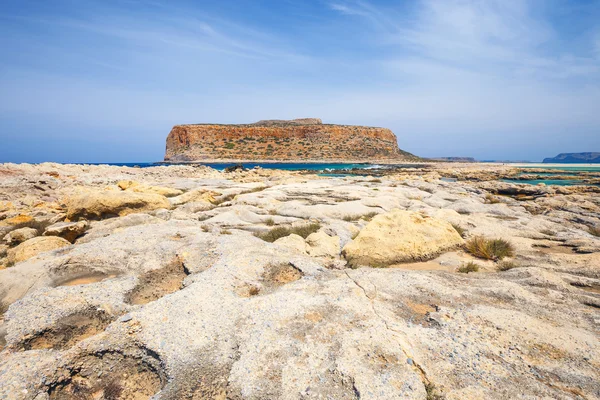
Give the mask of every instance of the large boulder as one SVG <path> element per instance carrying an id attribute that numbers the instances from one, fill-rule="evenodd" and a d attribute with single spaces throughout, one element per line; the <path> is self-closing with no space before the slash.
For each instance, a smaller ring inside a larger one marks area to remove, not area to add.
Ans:
<path id="1" fill-rule="evenodd" d="M 16 245 L 26 241 L 35 237 L 39 234 L 36 229 L 27 227 L 23 227 L 25 228 L 20 228 L 12 231 L 5 235 L 3 239 L 7 243 L 11 245 Z"/>
<path id="2" fill-rule="evenodd" d="M 52 236 L 42 236 L 27 240 L 14 248 L 8 250 L 7 256 L 8 264 L 10 265 L 15 264 L 33 257 L 41 253 L 54 250 L 71 245 L 72 244 L 63 238 Z"/>
<path id="3" fill-rule="evenodd" d="M 392 264 L 415 261 L 422 261 L 431 259 L 443 252 L 461 245 L 465 242 L 450 223 L 418 213 L 396 209 L 388 213 L 376 216 L 359 234 L 355 239 L 344 247 L 343 253 L 351 266 L 355 267 L 363 265 L 367 266 L 384 267 Z"/>
<path id="4" fill-rule="evenodd" d="M 61 237 L 72 243 L 79 237 L 83 235 L 88 226 L 88 221 L 80 221 L 78 222 L 59 222 L 54 224 L 47 227 L 44 233 L 44 236 L 56 236 Z"/>
<path id="5" fill-rule="evenodd" d="M 170 209 L 171 205 L 166 197 L 158 194 L 116 190 L 81 189 L 72 194 L 65 199 L 67 207 L 67 217 L 72 220 L 78 218 L 100 218 L 108 216 L 122 216 L 134 213 L 159 209 L 162 208 Z"/>

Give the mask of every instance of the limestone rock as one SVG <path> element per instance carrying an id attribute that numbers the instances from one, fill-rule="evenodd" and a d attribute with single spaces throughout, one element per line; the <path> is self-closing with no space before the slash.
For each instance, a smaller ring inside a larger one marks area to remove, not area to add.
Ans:
<path id="1" fill-rule="evenodd" d="M 20 244 L 16 247 L 8 250 L 7 254 L 9 264 L 15 264 L 33 257 L 41 253 L 58 249 L 72 244 L 63 238 L 52 236 L 48 236 L 46 237 L 42 236 L 30 239 Z"/>
<path id="2" fill-rule="evenodd" d="M 337 236 L 328 236 L 324 231 L 319 231 L 309 235 L 306 240 L 306 242 L 309 246 L 308 252 L 311 256 L 316 257 L 325 257 L 334 258 L 339 256 L 340 252 L 340 238 Z"/>
<path id="3" fill-rule="evenodd" d="M 37 236 L 38 233 L 36 229 L 26 227 L 24 228 L 17 229 L 10 232 L 4 236 L 4 241 L 11 245 L 15 245 L 24 242 Z"/>
<path id="4" fill-rule="evenodd" d="M 137 212 L 153 210 L 163 208 L 172 208 L 167 198 L 161 195 L 149 193 L 140 193 L 129 191 L 109 190 L 81 189 L 64 199 L 67 206 L 67 216 L 69 219 L 82 218 L 100 218 L 110 216 L 122 216 Z"/>
<path id="5" fill-rule="evenodd" d="M 463 240 L 450 223 L 434 218 L 424 216 L 418 213 L 399 210 L 394 210 L 388 213 L 376 216 L 359 234 L 353 241 L 344 247 L 343 254 L 352 266 L 366 265 L 373 266 L 387 266 L 392 264 L 413 261 L 421 261 L 431 259 L 442 252 L 452 249 L 462 244 Z"/>
<path id="6" fill-rule="evenodd" d="M 287 236 L 286 236 L 276 240 L 274 244 L 284 247 L 296 252 L 303 254 L 307 254 L 309 248 L 307 244 L 304 239 L 300 236 L 296 234 L 292 234 Z"/>
<path id="7" fill-rule="evenodd" d="M 190 202 L 198 202 L 198 201 L 211 203 L 215 203 L 215 197 L 217 193 L 203 189 L 195 189 L 187 192 L 183 194 L 169 199 L 170 202 L 173 206 L 180 205 Z"/>
<path id="8" fill-rule="evenodd" d="M 54 224 L 47 227 L 44 233 L 44 236 L 56 236 L 61 237 L 72 243 L 79 237 L 83 234 L 89 225 L 87 221 L 80 221 L 78 222 L 59 222 Z"/>
<path id="9" fill-rule="evenodd" d="M 191 125 L 180 125 L 173 127 L 167 138 L 165 160 L 170 162 L 215 159 L 256 160 L 298 160 L 297 151 L 306 152 L 305 159 L 352 160 L 372 160 L 376 159 L 399 160 L 419 160 L 415 156 L 399 149 L 396 137 L 392 131 L 384 128 L 325 124 L 315 124 L 308 120 L 300 120 L 293 123 L 285 121 L 240 125 L 203 124 Z M 280 143 L 280 139 L 285 137 L 289 143 L 285 147 Z M 223 145 L 215 146 L 212 141 L 222 141 Z M 332 147 L 330 143 L 337 143 Z"/>
<path id="10" fill-rule="evenodd" d="M 165 187 L 157 186 L 152 186 L 146 185 L 135 181 L 127 180 L 117 182 L 117 186 L 123 190 L 130 190 L 134 192 L 143 193 L 147 193 L 158 194 L 167 197 L 172 197 L 177 196 L 183 194 L 182 190 Z"/>

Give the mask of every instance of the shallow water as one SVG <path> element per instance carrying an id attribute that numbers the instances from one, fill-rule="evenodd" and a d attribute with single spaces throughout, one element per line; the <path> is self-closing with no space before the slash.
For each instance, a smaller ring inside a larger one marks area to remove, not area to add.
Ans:
<path id="1" fill-rule="evenodd" d="M 541 180 L 522 180 L 506 179 L 501 180 L 504 182 L 519 184 L 527 184 L 536 185 L 540 183 L 543 183 L 547 185 L 567 186 L 580 185 L 593 186 L 597 186 L 595 185 L 586 184 L 579 180 L 555 180 L 549 179 L 545 180 L 539 179 Z"/>
<path id="2" fill-rule="evenodd" d="M 600 172 L 600 165 L 596 166 L 548 166 L 548 167 L 541 165 L 534 166 L 520 166 L 517 168 L 525 169 L 529 168 L 538 169 L 544 169 L 560 171 L 565 171 L 588 172 Z"/>

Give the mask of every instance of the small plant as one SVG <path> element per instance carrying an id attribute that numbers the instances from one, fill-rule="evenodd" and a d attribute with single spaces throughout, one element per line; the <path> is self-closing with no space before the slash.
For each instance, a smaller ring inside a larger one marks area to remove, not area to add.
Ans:
<path id="1" fill-rule="evenodd" d="M 268 218 L 268 219 L 264 221 L 265 225 L 270 226 L 276 225 L 275 224 L 275 223 L 273 219 L 274 218 Z"/>
<path id="2" fill-rule="evenodd" d="M 219 232 L 223 235 L 230 235 L 233 233 L 229 230 L 227 229 L 223 229 Z"/>
<path id="3" fill-rule="evenodd" d="M 499 263 L 497 267 L 497 270 L 500 271 L 507 271 L 520 266 L 516 263 L 511 261 L 504 261 L 500 263 Z"/>
<path id="4" fill-rule="evenodd" d="M 300 226 L 292 227 L 288 227 L 282 226 L 273 228 L 266 232 L 254 234 L 261 239 L 268 242 L 273 242 L 280 238 L 288 236 L 292 234 L 296 234 L 306 239 L 310 234 L 318 231 L 322 226 L 318 223 L 312 223 Z"/>
<path id="5" fill-rule="evenodd" d="M 457 269 L 457 272 L 462 273 L 466 273 L 475 272 L 479 271 L 479 265 L 471 261 L 463 265 Z"/>
<path id="6" fill-rule="evenodd" d="M 426 400 L 444 400 L 445 397 L 439 393 L 436 387 L 433 383 L 427 383 L 425 384 L 426 396 Z"/>
<path id="7" fill-rule="evenodd" d="M 199 221 L 203 221 L 208 219 L 212 217 L 211 216 L 207 214 L 203 214 L 205 213 L 201 214 L 197 217 L 198 222 Z"/>
<path id="8" fill-rule="evenodd" d="M 210 230 L 210 228 L 206 225 L 202 225 L 201 228 L 202 231 L 205 232 L 209 232 Z"/>
<path id="9" fill-rule="evenodd" d="M 231 142 L 227 142 L 229 143 L 226 143 L 225 147 L 228 149 L 233 149 L 235 146 L 235 144 Z"/>
<path id="10" fill-rule="evenodd" d="M 370 212 L 366 214 L 365 214 L 360 218 L 363 219 L 367 221 L 371 221 L 373 218 L 374 217 L 378 215 L 380 213 L 374 212 Z"/>
<path id="11" fill-rule="evenodd" d="M 277 215 L 277 210 L 273 209 L 274 210 L 270 210 L 269 213 L 271 215 Z"/>
<path id="12" fill-rule="evenodd" d="M 588 232 L 592 235 L 598 237 L 600 237 L 600 227 L 596 227 L 592 226 L 593 227 L 589 227 Z"/>
<path id="13" fill-rule="evenodd" d="M 501 202 L 500 200 L 491 194 L 487 193 L 489 194 L 486 194 L 485 199 L 487 204 L 496 204 Z"/>
<path id="14" fill-rule="evenodd" d="M 219 205 L 226 202 L 233 200 L 236 196 L 236 194 L 228 194 L 230 195 L 226 195 L 214 200 L 212 203 L 215 205 Z"/>
<path id="15" fill-rule="evenodd" d="M 474 256 L 482 259 L 498 261 L 506 257 L 512 257 L 515 251 L 513 245 L 509 242 L 503 239 L 487 239 L 481 236 L 475 236 L 468 241 L 466 245 L 467 251 Z"/>
<path id="16" fill-rule="evenodd" d="M 464 238 L 466 231 L 465 229 L 460 226 L 456 224 L 451 224 L 452 226 L 457 232 L 460 236 Z"/>

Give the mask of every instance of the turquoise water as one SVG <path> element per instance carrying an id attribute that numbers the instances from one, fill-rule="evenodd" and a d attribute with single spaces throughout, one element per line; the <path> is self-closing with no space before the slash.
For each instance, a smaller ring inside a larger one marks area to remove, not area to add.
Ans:
<path id="1" fill-rule="evenodd" d="M 295 171 L 304 170 L 320 172 L 321 171 L 326 174 L 335 174 L 335 171 L 355 169 L 364 169 L 366 174 L 369 169 L 402 168 L 419 168 L 425 166 L 421 164 L 394 164 L 386 165 L 363 163 L 160 163 L 162 162 L 152 163 L 143 162 L 141 163 L 83 163 L 78 165 L 107 165 L 145 168 L 152 167 L 170 165 L 201 165 L 210 167 L 219 170 L 223 170 L 228 167 L 242 164 L 244 168 L 251 169 L 255 167 L 260 167 L 264 169 L 275 169 Z"/>
<path id="2" fill-rule="evenodd" d="M 522 180 L 506 179 L 502 181 L 513 183 L 531 184 L 534 185 L 541 183 L 548 185 L 569 186 L 574 185 L 588 185 L 579 180 L 572 179 L 566 180 L 561 180 L 551 179 L 553 175 L 578 175 L 579 172 L 600 172 L 600 165 L 596 166 L 574 166 L 570 165 L 560 166 L 547 166 L 540 165 L 536 166 L 519 166 L 518 168 L 525 170 L 518 175 L 528 174 L 527 169 L 546 169 L 556 172 L 545 172 L 541 173 L 535 172 L 531 172 L 531 174 L 544 176 L 548 176 L 550 179 L 530 180 Z M 593 186 L 600 186 L 598 185 L 590 185 Z"/>
<path id="3" fill-rule="evenodd" d="M 576 185 L 590 185 L 581 182 L 583 181 L 577 180 L 523 180 L 503 179 L 502 181 L 510 183 L 523 184 L 527 184 L 536 185 L 540 183 L 543 183 L 547 185 L 569 186 Z"/>
<path id="4" fill-rule="evenodd" d="M 600 172 L 600 165 L 598 166 L 560 166 L 548 166 L 550 167 L 542 166 L 520 166 L 517 168 L 528 169 L 526 168 L 544 169 L 561 171 L 565 171 L 588 172 Z"/>
<path id="5" fill-rule="evenodd" d="M 256 167 L 260 167 L 264 169 L 299 170 L 322 171 L 332 171 L 346 169 L 362 169 L 385 168 L 385 166 L 365 163 L 355 163 L 351 164 L 347 163 L 241 163 L 246 168 L 250 169 Z M 152 163 L 143 162 L 139 163 L 85 163 L 88 165 L 105 165 L 146 168 L 164 165 L 204 165 L 218 170 L 222 170 L 231 166 L 239 165 L 240 163 L 209 163 L 187 164 L 178 164 Z M 405 165 L 408 167 L 415 167 L 415 165 Z M 400 167 L 403 165 L 394 165 Z"/>

